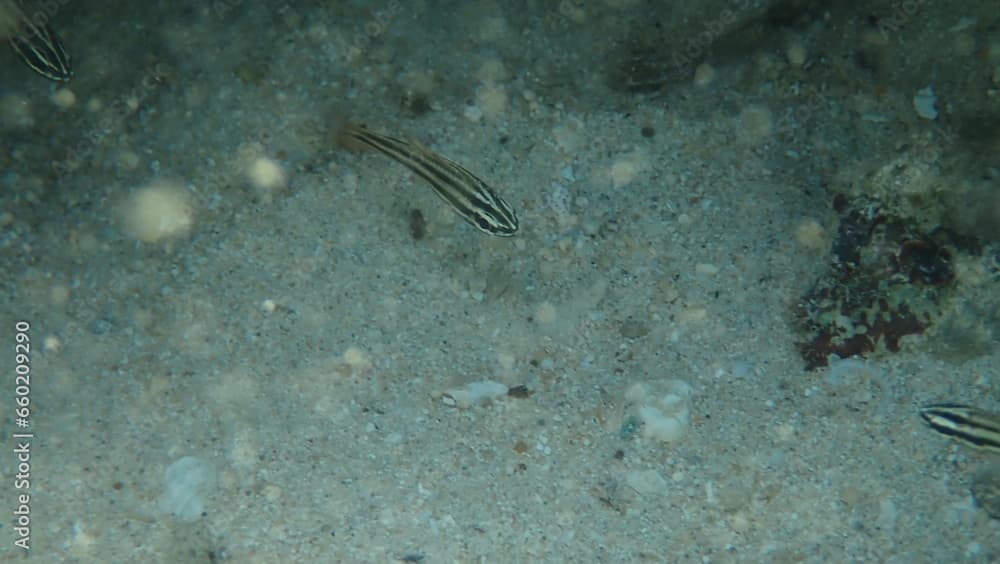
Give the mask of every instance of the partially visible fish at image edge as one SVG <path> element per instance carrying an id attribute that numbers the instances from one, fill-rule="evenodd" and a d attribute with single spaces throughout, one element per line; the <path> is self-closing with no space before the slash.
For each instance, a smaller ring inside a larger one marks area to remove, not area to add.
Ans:
<path id="1" fill-rule="evenodd" d="M 0 17 L 4 20 L 2 24 L 4 35 L 8 35 L 10 46 L 26 65 L 40 75 L 55 81 L 68 81 L 73 75 L 70 56 L 63 45 L 61 39 L 47 23 L 47 14 L 43 11 L 31 11 L 22 0 L 0 0 Z"/>
<path id="2" fill-rule="evenodd" d="M 988 411 L 969 406 L 952 403 L 941 403 L 928 405 L 921 407 L 919 412 L 921 416 L 932 429 L 942 434 L 955 439 L 968 446 L 979 449 L 1000 453 L 1000 413 Z"/>

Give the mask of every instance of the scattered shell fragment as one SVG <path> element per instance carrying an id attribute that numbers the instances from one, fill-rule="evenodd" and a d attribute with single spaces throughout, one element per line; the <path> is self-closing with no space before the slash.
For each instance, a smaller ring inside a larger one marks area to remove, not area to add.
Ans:
<path id="1" fill-rule="evenodd" d="M 913 99 L 913 105 L 918 115 L 922 118 L 930 120 L 935 120 L 938 114 L 936 107 L 936 97 L 931 86 L 926 87 L 917 91 Z"/>
<path id="2" fill-rule="evenodd" d="M 508 386 L 491 380 L 472 382 L 460 387 L 449 389 L 442 393 L 442 401 L 447 405 L 464 409 L 471 407 L 474 405 L 487 403 L 497 398 L 508 394 Z"/>
<path id="3" fill-rule="evenodd" d="M 160 510 L 164 513 L 173 515 L 179 520 L 187 522 L 195 520 L 203 514 L 206 500 L 214 489 L 217 481 L 216 471 L 208 461 L 192 456 L 185 456 L 175 461 L 167 467 L 164 474 L 165 490 L 158 503 Z"/>
<path id="4" fill-rule="evenodd" d="M 646 470 L 631 470 L 626 476 L 626 484 L 641 495 L 646 496 L 656 495 L 664 493 L 667 488 L 667 482 L 659 472 L 652 469 Z"/>
<path id="5" fill-rule="evenodd" d="M 625 425 L 641 426 L 643 436 L 664 443 L 674 442 L 681 437 L 689 423 L 690 415 L 690 400 L 692 393 L 691 386 L 682 380 L 669 380 L 665 382 L 634 383 L 625 393 L 626 411 Z M 623 429 L 623 437 L 627 430 Z"/>

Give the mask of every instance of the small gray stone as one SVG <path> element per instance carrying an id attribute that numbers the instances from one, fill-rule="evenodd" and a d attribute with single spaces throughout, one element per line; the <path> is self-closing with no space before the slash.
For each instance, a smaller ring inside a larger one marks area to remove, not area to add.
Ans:
<path id="1" fill-rule="evenodd" d="M 97 335 L 101 335 L 106 333 L 111 330 L 113 326 L 111 322 L 104 318 L 98 318 L 90 323 L 88 327 L 89 331 L 93 334 Z"/>
<path id="2" fill-rule="evenodd" d="M 648 334 L 650 329 L 648 325 L 640 321 L 630 319 L 623 322 L 620 329 L 621 335 L 626 338 L 637 338 L 642 337 Z"/>
<path id="3" fill-rule="evenodd" d="M 977 505 L 983 509 L 988 515 L 994 519 L 1000 519 L 1000 463 L 992 463 L 981 469 L 974 475 L 971 486 L 971 491 Z"/>

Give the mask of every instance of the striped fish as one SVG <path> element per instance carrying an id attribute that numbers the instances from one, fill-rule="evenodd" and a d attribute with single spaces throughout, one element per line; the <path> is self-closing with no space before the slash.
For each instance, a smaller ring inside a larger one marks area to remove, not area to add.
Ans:
<path id="1" fill-rule="evenodd" d="M 9 42 L 12 48 L 25 64 L 40 75 L 55 81 L 68 81 L 73 75 L 70 57 L 57 34 L 48 24 L 46 13 L 39 11 L 29 14 L 22 0 L 1 0 L 9 5 L 0 9 L 15 20 L 9 33 Z"/>
<path id="2" fill-rule="evenodd" d="M 440 198 L 450 205 L 459 216 L 482 232 L 490 235 L 506 237 L 514 235 L 518 228 L 518 220 L 511 206 L 491 189 L 486 183 L 460 165 L 419 145 L 376 133 L 355 125 L 347 124 L 340 129 L 339 142 L 349 148 L 368 147 L 376 150 L 397 161 L 428 182 Z"/>
<path id="3" fill-rule="evenodd" d="M 920 415 L 933 430 L 957 440 L 962 443 L 974 448 L 1000 453 L 1000 413 L 987 411 L 973 407 L 950 403 L 928 405 L 920 408 Z"/>

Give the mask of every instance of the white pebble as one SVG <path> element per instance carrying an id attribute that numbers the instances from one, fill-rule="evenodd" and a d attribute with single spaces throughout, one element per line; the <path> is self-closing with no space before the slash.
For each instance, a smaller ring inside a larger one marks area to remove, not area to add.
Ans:
<path id="1" fill-rule="evenodd" d="M 464 107 L 463 115 L 466 119 L 472 122 L 479 122 L 483 117 L 483 111 L 478 105 L 470 104 Z"/>
<path id="2" fill-rule="evenodd" d="M 711 264 L 705 263 L 700 263 L 696 265 L 696 273 L 700 275 L 714 275 L 718 273 L 719 269 L 717 266 Z"/>

